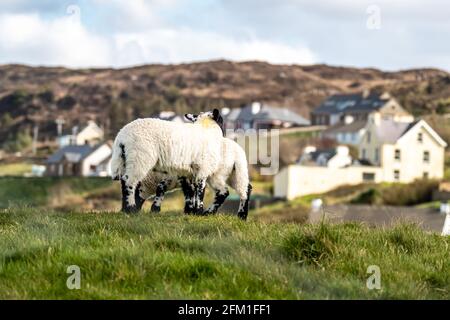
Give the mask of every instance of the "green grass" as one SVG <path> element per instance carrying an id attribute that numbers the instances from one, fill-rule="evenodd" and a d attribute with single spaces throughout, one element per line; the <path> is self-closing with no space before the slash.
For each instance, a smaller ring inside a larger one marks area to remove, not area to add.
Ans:
<path id="1" fill-rule="evenodd" d="M 18 205 L 23 206 L 25 205 L 40 206 L 46 205 L 50 202 L 58 198 L 62 198 L 69 195 L 85 195 L 90 192 L 113 185 L 113 181 L 108 178 L 53 178 L 49 177 L 43 178 L 2 177 L 0 179 L 0 208 L 5 208 Z"/>
<path id="2" fill-rule="evenodd" d="M 331 225 L 304 225 L 281 223 L 266 224 L 255 221 L 253 217 L 246 223 L 232 216 L 189 217 L 177 212 L 164 213 L 157 215 L 144 214 L 130 217 L 117 213 L 62 213 L 32 209 L 14 208 L 0 211 L 0 298 L 13 299 L 80 299 L 117 299 L 121 298 L 142 299 L 181 299 L 185 298 L 204 299 L 317 299 L 370 299 L 375 298 L 450 299 L 450 237 L 445 238 L 435 234 L 428 234 L 411 225 L 401 225 L 391 230 L 373 229 L 357 224 Z M 81 290 L 70 290 L 66 288 L 67 268 L 72 264 L 81 268 Z M 366 289 L 367 269 L 369 265 L 378 265 L 381 270 L 381 290 Z"/>
<path id="3" fill-rule="evenodd" d="M 13 163 L 11 164 L 1 164 L 0 167 L 0 176 L 22 176 L 27 173 L 31 172 L 32 165 L 28 163 Z"/>

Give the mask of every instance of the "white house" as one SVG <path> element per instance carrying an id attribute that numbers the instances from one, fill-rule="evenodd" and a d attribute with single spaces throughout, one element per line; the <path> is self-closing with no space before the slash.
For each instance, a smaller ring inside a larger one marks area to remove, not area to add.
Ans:
<path id="1" fill-rule="evenodd" d="M 93 147 L 87 144 L 83 145 L 72 145 L 66 146 L 60 149 L 46 160 L 46 170 L 45 174 L 48 176 L 81 176 L 85 177 L 94 176 L 106 176 L 110 175 L 110 165 L 112 149 L 109 143 L 102 143 Z"/>
<path id="2" fill-rule="evenodd" d="M 95 122 L 90 120 L 83 128 L 82 126 L 81 131 L 78 126 L 74 126 L 71 130 L 71 133 L 60 136 L 57 140 L 60 148 L 71 145 L 83 145 L 85 144 L 94 145 L 98 143 L 103 140 L 104 136 L 104 132 Z"/>
<path id="3" fill-rule="evenodd" d="M 329 165 L 329 158 L 326 166 L 308 163 L 306 156 L 300 164 L 292 165 L 282 169 L 274 178 L 274 197 L 292 199 L 299 196 L 326 192 L 343 185 L 353 185 L 368 182 L 378 183 L 385 182 L 392 182 L 409 183 L 421 178 L 442 179 L 444 172 L 444 155 L 446 143 L 423 119 L 411 123 L 395 121 L 391 119 L 383 119 L 378 112 L 369 117 L 368 124 L 358 146 L 360 159 L 350 166 L 342 166 L 342 163 Z"/>
<path id="4" fill-rule="evenodd" d="M 383 118 L 401 122 L 411 122 L 415 118 L 409 113 L 387 92 L 383 93 L 370 92 L 368 89 L 363 92 L 355 94 L 339 94 L 330 96 L 318 107 L 311 112 L 311 121 L 313 125 L 322 125 L 333 126 L 342 123 L 345 116 L 351 116 L 354 121 L 367 121 L 370 114 L 376 112 L 381 114 Z"/>
<path id="5" fill-rule="evenodd" d="M 323 150 L 317 150 L 314 146 L 309 146 L 305 148 L 303 153 L 298 162 L 298 164 L 303 165 L 314 165 L 327 167 L 332 168 L 340 168 L 348 166 L 352 163 L 352 159 L 350 155 L 349 148 L 346 146 L 337 146 L 339 147 Z"/>
<path id="6" fill-rule="evenodd" d="M 398 122 L 381 118 L 379 114 L 373 114 L 369 120 L 368 126 L 359 146 L 359 157 L 368 161 L 372 164 L 383 168 L 383 181 L 390 182 L 398 182 L 407 183 L 419 178 L 425 178 L 442 179 L 444 172 L 444 156 L 446 143 L 424 120 L 420 120 L 410 123 Z"/>
<path id="7" fill-rule="evenodd" d="M 322 132 L 322 137 L 330 138 L 334 140 L 340 144 L 344 144 L 356 146 L 360 143 L 361 139 L 364 134 L 366 130 L 367 121 L 363 120 L 354 121 L 352 116 L 346 116 L 344 122 L 336 124 L 328 128 Z"/>
<path id="8" fill-rule="evenodd" d="M 311 125 L 309 121 L 300 115 L 285 107 L 277 107 L 258 102 L 254 102 L 242 108 L 229 109 L 225 108 L 223 110 L 223 114 L 225 126 L 226 129 L 265 129 L 280 128 L 278 129 Z"/>

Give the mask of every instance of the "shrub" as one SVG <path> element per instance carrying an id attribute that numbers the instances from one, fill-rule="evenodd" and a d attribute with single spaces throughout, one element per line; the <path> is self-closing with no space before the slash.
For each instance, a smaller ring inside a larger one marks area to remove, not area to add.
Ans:
<path id="1" fill-rule="evenodd" d="M 383 201 L 381 195 L 380 191 L 375 188 L 370 188 L 370 189 L 359 194 L 356 198 L 351 201 L 351 203 L 358 204 L 368 204 L 373 205 L 378 204 L 382 204 Z"/>
<path id="2" fill-rule="evenodd" d="M 383 204 L 390 205 L 409 206 L 432 201 L 432 195 L 433 191 L 438 187 L 438 181 L 432 180 L 417 180 L 412 183 L 408 184 L 395 184 L 388 187 L 382 190 L 382 194 Z"/>
<path id="3" fill-rule="evenodd" d="M 391 184 L 383 187 L 381 186 L 377 186 L 361 193 L 352 200 L 351 203 L 378 205 L 409 206 L 432 201 L 432 193 L 438 186 L 438 181 L 422 179 L 423 180 L 417 180 L 409 184 Z"/>
<path id="4" fill-rule="evenodd" d="M 285 256 L 299 263 L 314 264 L 320 266 L 328 259 L 332 258 L 335 249 L 335 245 L 338 239 L 337 235 L 333 231 L 332 226 L 323 223 L 317 226 L 314 226 L 304 232 L 297 230 L 288 234 L 283 241 L 282 250 Z"/>

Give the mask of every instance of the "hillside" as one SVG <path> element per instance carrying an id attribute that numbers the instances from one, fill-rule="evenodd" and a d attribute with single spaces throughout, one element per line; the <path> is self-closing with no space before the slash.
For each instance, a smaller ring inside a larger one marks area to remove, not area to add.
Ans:
<path id="1" fill-rule="evenodd" d="M 173 65 L 148 65 L 124 69 L 93 69 L 73 70 L 64 68 L 30 67 L 19 65 L 0 65 L 0 145 L 7 139 L 25 139 L 17 136 L 17 132 L 24 130 L 30 134 L 34 125 L 39 124 L 40 140 L 53 139 L 56 133 L 55 118 L 62 117 L 66 122 L 65 129 L 93 118 L 103 126 L 111 137 L 123 124 L 139 116 L 147 116 L 159 110 L 174 110 L 178 112 L 202 110 L 217 106 L 238 107 L 248 102 L 257 100 L 290 107 L 305 116 L 325 98 L 333 93 L 360 91 L 366 89 L 391 92 L 409 110 L 416 114 L 425 114 L 433 110 L 443 113 L 450 107 L 450 73 L 434 69 L 419 69 L 394 72 L 386 72 L 374 69 L 363 69 L 322 65 L 301 66 L 297 65 L 273 65 L 261 62 L 246 62 L 212 61 L 200 63 Z"/>
<path id="2" fill-rule="evenodd" d="M 449 250 L 450 238 L 425 233 L 415 226 L 401 225 L 389 230 L 373 229 L 357 224 L 333 225 L 301 225 L 281 223 L 266 224 L 253 221 L 243 222 L 236 218 L 222 215 L 210 217 L 187 217 L 178 212 L 155 215 L 145 214 L 130 217 L 115 213 L 69 213 L 45 212 L 34 209 L 9 209 L 0 211 L 0 299 L 224 299 L 450 299 Z M 372 265 L 379 266 L 381 274 L 381 290 L 369 290 L 366 286 L 368 277 L 367 268 Z M 81 275 L 80 290 L 67 290 L 66 283 L 68 277 L 67 268 L 72 265 L 79 266 Z"/>

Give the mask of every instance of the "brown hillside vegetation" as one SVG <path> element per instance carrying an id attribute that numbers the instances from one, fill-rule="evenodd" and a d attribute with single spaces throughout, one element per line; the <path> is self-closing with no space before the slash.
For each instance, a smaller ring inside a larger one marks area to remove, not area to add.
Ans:
<path id="1" fill-rule="evenodd" d="M 390 92 L 409 110 L 417 115 L 428 114 L 433 110 L 442 114 L 450 110 L 450 73 L 435 69 L 419 69 L 394 72 L 386 72 L 374 69 L 363 69 L 322 65 L 301 66 L 297 65 L 273 65 L 261 62 L 233 62 L 220 60 L 208 62 L 174 65 L 148 65 L 124 69 L 87 69 L 77 70 L 55 67 L 31 67 L 19 65 L 0 65 L 0 144 L 20 131 L 30 131 L 35 124 L 39 125 L 40 139 L 52 138 L 56 133 L 55 119 L 60 116 L 66 120 L 66 128 L 93 119 L 106 128 L 108 135 L 112 137 L 123 124 L 135 118 L 148 116 L 159 110 L 173 110 L 179 112 L 209 109 L 214 106 L 235 108 L 252 101 L 261 101 L 288 107 L 307 117 L 310 111 L 328 96 L 337 93 L 361 91 L 365 89 Z"/>

